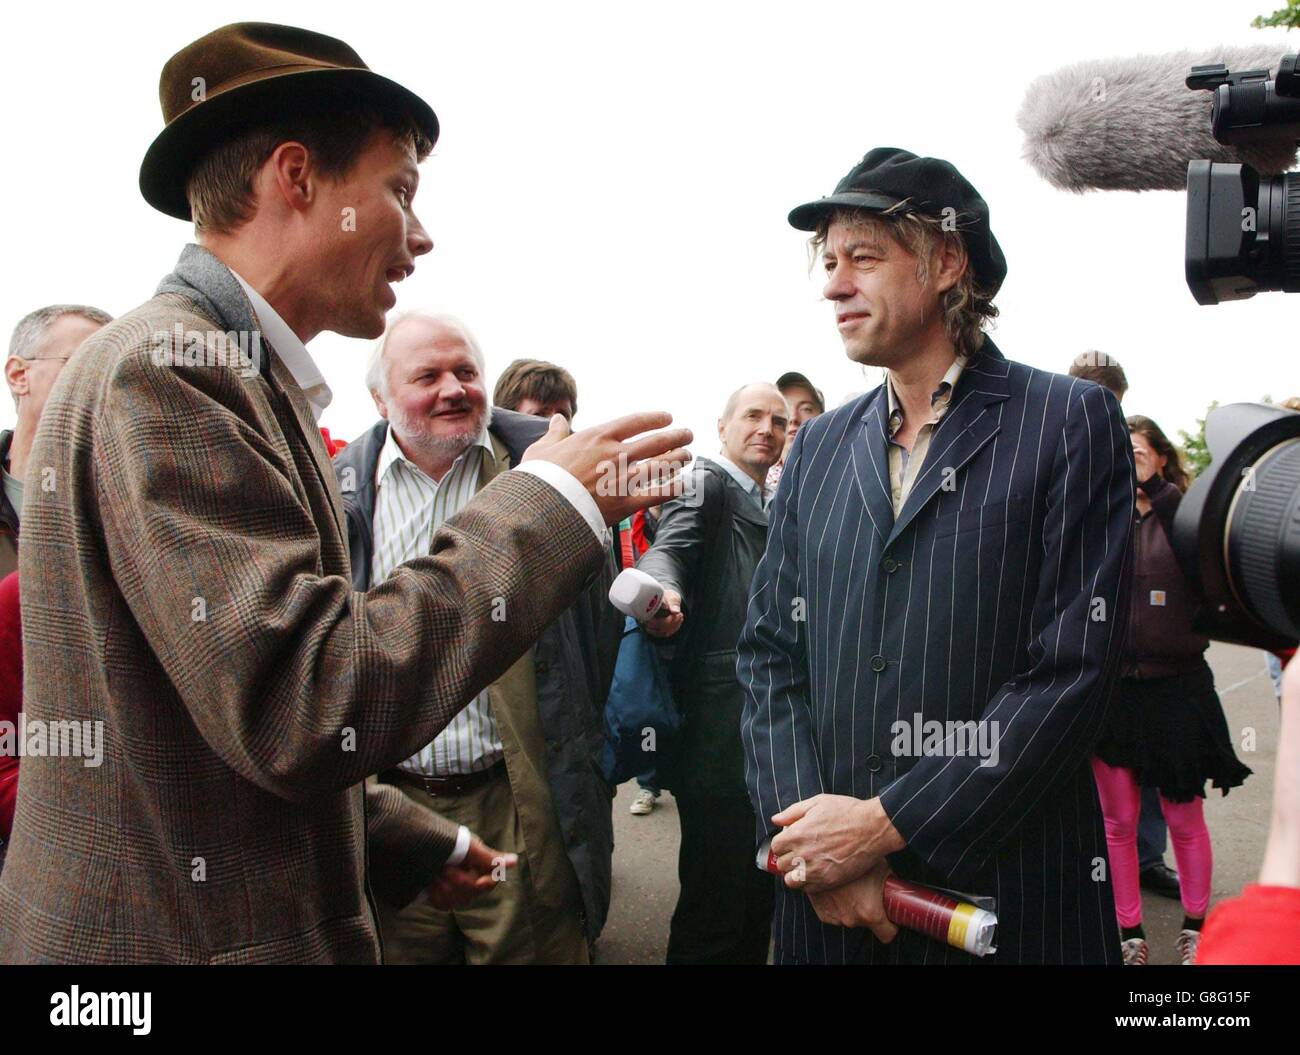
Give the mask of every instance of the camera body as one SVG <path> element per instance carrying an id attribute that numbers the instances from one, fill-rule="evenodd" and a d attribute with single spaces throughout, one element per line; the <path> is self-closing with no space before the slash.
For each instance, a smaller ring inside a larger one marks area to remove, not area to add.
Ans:
<path id="1" fill-rule="evenodd" d="M 1249 297 L 1260 291 L 1300 291 L 1300 174 L 1290 172 L 1264 177 L 1249 165 L 1196 160 L 1189 163 L 1187 182 L 1186 277 L 1194 298 L 1203 305 Z M 1265 140 L 1300 141 L 1300 78 L 1296 73 L 1297 55 L 1284 56 L 1274 81 L 1265 69 L 1234 73 L 1222 64 L 1194 67 L 1186 82 L 1189 88 L 1213 91 L 1211 129 L 1217 142 L 1239 146 Z"/>
<path id="2" fill-rule="evenodd" d="M 1191 485 L 1176 515 L 1172 542 L 1180 564 L 1203 601 L 1197 627 L 1212 638 L 1276 650 L 1294 646 L 1300 637 L 1300 413 L 1260 404 L 1230 404 L 1211 411 L 1206 420 L 1206 442 L 1212 461 Z M 1200 305 L 1250 297 L 1261 291 L 1300 292 L 1300 175 L 1290 172 L 1264 177 L 1248 165 L 1192 160 L 1188 169 L 1185 267 L 1188 286 Z M 1222 65 L 1192 67 L 1188 88 L 1213 91 L 1212 132 L 1217 142 L 1236 145 L 1266 139 L 1300 140 L 1300 75 L 1294 53 L 1283 57 L 1273 80 L 1265 69 L 1234 73 Z"/>

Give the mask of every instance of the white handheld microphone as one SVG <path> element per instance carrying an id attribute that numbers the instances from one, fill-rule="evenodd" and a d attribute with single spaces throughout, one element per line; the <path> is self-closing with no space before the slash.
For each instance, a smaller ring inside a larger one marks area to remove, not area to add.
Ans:
<path id="1" fill-rule="evenodd" d="M 609 599 L 616 609 L 642 623 L 652 618 L 661 606 L 664 590 L 663 586 L 649 574 L 634 568 L 629 568 L 622 571 L 613 582 L 609 591 Z"/>

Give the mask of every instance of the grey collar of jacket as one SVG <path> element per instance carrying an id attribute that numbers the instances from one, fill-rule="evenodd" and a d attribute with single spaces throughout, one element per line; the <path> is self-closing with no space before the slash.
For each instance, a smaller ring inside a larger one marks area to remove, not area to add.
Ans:
<path id="1" fill-rule="evenodd" d="M 179 294 L 194 302 L 201 313 L 223 326 L 226 331 L 250 333 L 260 329 L 250 301 L 231 271 L 211 252 L 192 242 L 185 246 L 173 271 L 162 279 L 154 294 Z M 259 370 L 269 379 L 269 356 L 260 356 Z"/>

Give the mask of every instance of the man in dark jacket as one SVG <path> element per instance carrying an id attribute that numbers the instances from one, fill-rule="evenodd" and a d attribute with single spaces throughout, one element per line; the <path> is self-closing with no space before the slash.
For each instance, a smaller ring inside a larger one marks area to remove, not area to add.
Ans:
<path id="1" fill-rule="evenodd" d="M 380 910 L 386 962 L 587 962 L 589 947 L 602 928 L 609 907 L 613 840 L 610 791 L 596 765 L 602 745 L 602 714 L 623 622 L 606 597 L 613 572 L 612 552 L 605 570 L 579 599 L 543 631 L 535 646 L 475 700 L 434 742 L 378 779 L 398 786 L 408 798 L 462 824 L 498 848 L 519 853 L 520 867 L 505 883 L 461 910 L 439 910 L 422 896 L 400 911 Z M 380 585 L 405 546 L 423 547 L 422 536 L 496 476 L 517 464 L 523 453 L 548 428 L 545 420 L 487 406 L 482 355 L 469 331 L 452 317 L 413 315 L 395 321 L 373 357 L 367 380 L 383 419 L 334 458 L 347 521 L 353 584 L 358 591 Z"/>
<path id="2" fill-rule="evenodd" d="M 745 386 L 731 396 L 717 425 L 723 453 L 713 459 L 697 458 L 688 494 L 665 504 L 654 542 L 637 566 L 663 584 L 668 615 L 646 625 L 653 635 L 674 638 L 672 681 L 686 720 L 682 738 L 672 757 L 659 760 L 659 779 L 674 792 L 681 821 L 680 896 L 672 921 L 667 958 L 669 963 L 766 963 L 773 901 L 773 879 L 756 869 L 753 842 L 755 819 L 746 791 L 740 722 L 743 694 L 736 675 L 736 644 L 745 619 L 751 579 L 764 550 L 767 528 L 762 481 L 782 453 L 790 411 L 778 388 L 762 383 Z"/>

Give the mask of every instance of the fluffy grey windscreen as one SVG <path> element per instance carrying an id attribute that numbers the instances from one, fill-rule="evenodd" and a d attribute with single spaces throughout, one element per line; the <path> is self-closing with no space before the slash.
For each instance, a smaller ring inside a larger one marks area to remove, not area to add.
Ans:
<path id="1" fill-rule="evenodd" d="M 1046 181 L 1061 189 L 1079 192 L 1092 189 L 1115 190 L 1185 189 L 1188 161 L 1199 158 L 1228 162 L 1245 162 L 1265 174 L 1281 173 L 1295 164 L 1295 137 L 1275 138 L 1246 147 L 1228 147 L 1218 143 L 1210 132 L 1212 92 L 1188 89 L 1184 83 L 1193 66 L 1223 62 L 1232 72 L 1266 68 L 1275 73 L 1278 62 L 1292 48 L 1282 43 L 1081 62 L 1040 77 L 1030 84 L 1017 119 L 1025 138 L 1023 156 Z"/>

